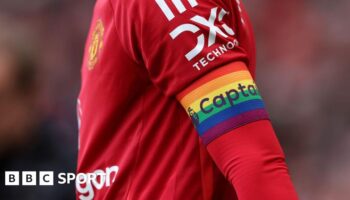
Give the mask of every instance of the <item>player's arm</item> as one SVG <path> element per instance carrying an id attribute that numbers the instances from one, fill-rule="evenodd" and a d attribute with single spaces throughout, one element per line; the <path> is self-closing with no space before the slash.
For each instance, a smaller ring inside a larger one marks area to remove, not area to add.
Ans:
<path id="1" fill-rule="evenodd" d="M 262 100 L 257 88 L 245 64 L 241 62 L 234 62 L 225 66 L 215 69 L 193 83 L 179 94 L 176 96 L 189 114 L 198 133 L 213 159 L 222 172 L 235 188 L 239 199 L 242 200 L 296 200 L 297 196 L 290 179 L 284 156 L 270 122 Z"/>
<path id="2" fill-rule="evenodd" d="M 293 200 L 297 198 L 289 177 L 283 154 L 270 123 L 259 93 L 245 63 L 249 63 L 249 57 L 248 52 L 240 42 L 244 42 L 244 38 L 237 38 L 241 30 L 235 28 L 239 22 L 231 1 L 214 0 L 210 1 L 194 1 L 190 4 L 179 1 L 147 0 L 149 1 L 115 1 L 116 3 L 133 4 L 129 9 L 116 11 L 117 30 L 123 30 L 119 36 L 130 56 L 139 62 L 144 64 L 152 82 L 167 96 L 176 96 L 191 117 L 199 135 L 215 162 L 235 188 L 240 200 Z M 205 64 L 201 67 L 196 66 L 204 59 Z M 118 10 L 126 6 L 116 6 Z"/>

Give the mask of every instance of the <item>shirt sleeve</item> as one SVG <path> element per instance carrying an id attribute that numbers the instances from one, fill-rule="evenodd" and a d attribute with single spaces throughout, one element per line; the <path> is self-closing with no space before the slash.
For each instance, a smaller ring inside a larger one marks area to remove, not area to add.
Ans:
<path id="1" fill-rule="evenodd" d="M 163 91 L 165 95 L 176 97 L 188 113 L 199 135 L 218 167 L 235 188 L 239 199 L 245 200 L 262 199 L 281 199 L 296 200 L 297 197 L 289 177 L 283 154 L 270 123 L 262 100 L 249 69 L 249 62 L 247 51 L 241 46 L 237 36 L 239 34 L 236 23 L 240 20 L 235 17 L 232 1 L 226 0 L 147 0 L 141 1 L 131 0 L 126 2 L 132 6 L 120 10 L 121 6 L 116 8 L 118 28 L 122 28 L 120 38 L 131 57 L 146 68 L 154 84 Z M 126 16 L 122 12 L 127 12 Z"/>
<path id="2" fill-rule="evenodd" d="M 177 0 L 146 0 L 131 4 L 128 12 L 129 19 L 117 18 L 119 24 L 125 24 L 121 37 L 130 53 L 139 63 L 144 65 L 153 83 L 168 96 L 175 96 L 183 106 L 192 120 L 204 144 L 208 144 L 216 138 L 229 131 L 248 123 L 263 119 L 269 119 L 249 69 L 249 61 L 247 52 L 240 44 L 236 22 L 240 22 L 234 12 L 232 1 L 213 0 L 213 1 L 186 0 L 181 1 Z"/>

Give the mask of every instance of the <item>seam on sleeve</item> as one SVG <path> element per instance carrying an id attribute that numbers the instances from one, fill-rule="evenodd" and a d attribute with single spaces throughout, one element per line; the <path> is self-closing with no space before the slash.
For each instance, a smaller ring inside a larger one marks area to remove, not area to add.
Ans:
<path id="1" fill-rule="evenodd" d="M 128 55 L 129 58 L 134 62 L 139 65 L 142 64 L 142 63 L 133 56 L 128 50 L 122 42 L 121 38 L 118 31 L 116 24 L 115 15 L 115 9 L 112 2 L 110 1 L 112 0 L 108 0 L 109 3 L 112 9 L 113 13 L 113 24 L 116 34 L 117 37 L 125 54 Z"/>

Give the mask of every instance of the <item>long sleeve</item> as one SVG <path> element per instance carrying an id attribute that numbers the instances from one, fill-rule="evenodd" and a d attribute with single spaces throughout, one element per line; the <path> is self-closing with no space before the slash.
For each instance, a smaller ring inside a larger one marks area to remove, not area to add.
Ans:
<path id="1" fill-rule="evenodd" d="M 240 200 L 289 200 L 294 200 L 298 199 L 289 175 L 284 155 L 269 120 L 262 120 L 242 126 L 226 134 L 215 140 L 207 146 L 207 149 L 221 171 L 234 187 Z"/>

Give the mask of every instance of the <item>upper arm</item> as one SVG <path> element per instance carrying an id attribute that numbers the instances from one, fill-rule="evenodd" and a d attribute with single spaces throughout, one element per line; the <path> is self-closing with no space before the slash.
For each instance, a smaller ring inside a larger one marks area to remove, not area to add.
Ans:
<path id="1" fill-rule="evenodd" d="M 241 20 L 237 20 L 239 9 L 233 9 L 233 1 L 219 0 L 208 1 L 200 0 L 176 1 L 154 0 L 147 0 L 143 1 L 130 1 L 131 8 L 124 9 L 131 17 L 125 22 L 122 15 L 119 20 L 128 27 L 127 34 L 121 34 L 122 40 L 137 60 L 145 66 L 152 81 L 159 88 L 168 96 L 176 96 L 191 117 L 200 136 L 206 144 L 226 132 L 249 122 L 267 118 L 263 103 L 248 68 L 249 60 L 251 56 L 241 43 L 246 43 L 247 38 L 239 37 L 244 28 L 238 30 Z"/>

